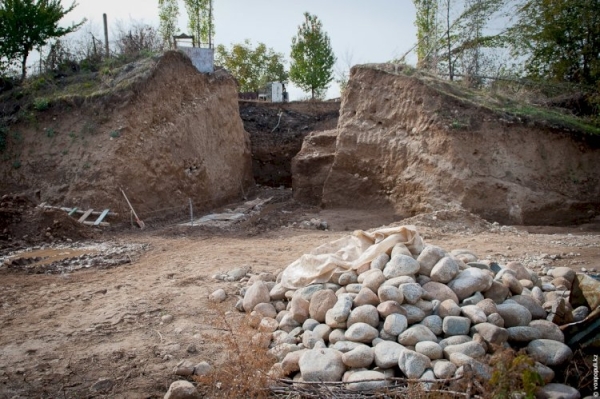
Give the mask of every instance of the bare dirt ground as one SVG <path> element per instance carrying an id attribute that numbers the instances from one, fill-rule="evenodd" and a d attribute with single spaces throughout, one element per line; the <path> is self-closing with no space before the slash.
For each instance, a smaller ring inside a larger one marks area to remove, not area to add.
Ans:
<path id="1" fill-rule="evenodd" d="M 100 264 L 76 271 L 53 274 L 27 274 L 6 266 L 0 268 L 0 398 L 100 398 L 157 398 L 163 396 L 171 382 L 179 378 L 172 374 L 173 368 L 184 358 L 196 363 L 204 360 L 217 365 L 224 358 L 219 320 L 224 315 L 209 304 L 208 295 L 218 288 L 224 288 L 229 295 L 222 309 L 233 318 L 243 317 L 234 308 L 240 284 L 213 280 L 213 274 L 246 265 L 255 273 L 266 271 L 276 273 L 304 253 L 321 244 L 338 238 L 352 230 L 373 228 L 396 221 L 393 216 L 368 211 L 324 210 L 297 207 L 292 201 L 281 201 L 251 220 L 229 229 L 211 230 L 194 227 L 169 227 L 141 232 L 129 231 L 103 235 L 103 242 L 122 248 L 125 244 L 145 244 L 146 251 L 134 253 L 127 264 L 105 268 Z M 470 248 L 482 258 L 488 257 L 497 261 L 520 260 L 534 269 L 546 265 L 571 267 L 578 271 L 600 269 L 600 230 L 597 225 L 565 228 L 533 227 L 509 227 L 490 224 L 472 215 L 456 211 L 442 211 L 412 218 L 406 221 L 416 224 L 426 241 L 447 249 Z M 329 229 L 325 231 L 289 227 L 314 218 L 327 221 Z"/>

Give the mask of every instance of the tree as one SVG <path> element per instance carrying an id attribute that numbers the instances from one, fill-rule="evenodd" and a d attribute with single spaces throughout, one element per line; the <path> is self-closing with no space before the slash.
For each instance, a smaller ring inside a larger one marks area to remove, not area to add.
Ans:
<path id="1" fill-rule="evenodd" d="M 306 13 L 304 13 L 305 20 L 298 28 L 298 32 L 296 36 L 292 38 L 291 59 L 291 63 L 289 75 L 291 81 L 298 85 L 301 89 L 311 92 L 311 98 L 315 99 L 315 93 L 323 92 L 333 79 L 333 67 L 336 61 L 330 42 L 328 35 L 322 29 L 322 25 L 316 16 Z"/>
<path id="2" fill-rule="evenodd" d="M 223 45 L 217 46 L 216 51 L 215 63 L 224 67 L 232 73 L 239 83 L 241 92 L 256 92 L 268 82 L 272 81 L 287 82 L 288 76 L 284 68 L 284 55 L 276 52 L 271 48 L 267 48 L 265 44 L 259 42 L 255 49 L 249 39 L 245 39 L 244 43 L 233 44 L 229 50 Z"/>
<path id="3" fill-rule="evenodd" d="M 184 1 L 188 15 L 188 27 L 191 33 L 195 38 L 197 45 L 201 43 L 208 43 L 212 46 L 212 37 L 214 34 L 214 17 L 212 11 L 212 0 L 184 0 Z"/>
<path id="4" fill-rule="evenodd" d="M 519 6 L 516 13 L 518 20 L 508 31 L 507 37 L 512 46 L 515 55 L 528 57 L 525 63 L 526 69 L 530 76 L 550 79 L 555 81 L 591 84 L 597 83 L 600 79 L 600 0 L 525 0 Z"/>
<path id="5" fill-rule="evenodd" d="M 438 7 L 438 0 L 413 0 L 416 10 L 416 17 L 415 24 L 417 28 L 417 58 L 418 56 L 417 67 L 425 69 L 431 69 L 437 46 L 436 42 L 438 35 L 437 13 Z"/>
<path id="6" fill-rule="evenodd" d="M 159 18 L 160 20 L 159 31 L 164 42 L 167 43 L 169 48 L 173 49 L 175 46 L 173 36 L 175 35 L 177 28 L 177 20 L 179 12 L 178 0 L 159 0 Z"/>
<path id="7" fill-rule="evenodd" d="M 33 49 L 46 45 L 50 39 L 61 37 L 78 29 L 85 21 L 74 23 L 70 26 L 65 28 L 57 26 L 60 20 L 77 6 L 75 2 L 68 8 L 63 8 L 60 0 L 1 0 L 0 5 L 0 58 L 6 58 L 9 63 L 19 59 L 21 66 L 21 81 L 26 77 L 26 65 L 28 56 Z"/>

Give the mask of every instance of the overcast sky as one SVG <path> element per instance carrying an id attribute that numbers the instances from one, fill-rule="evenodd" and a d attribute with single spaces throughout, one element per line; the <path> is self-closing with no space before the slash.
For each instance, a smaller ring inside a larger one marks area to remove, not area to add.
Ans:
<path id="1" fill-rule="evenodd" d="M 284 53 L 288 62 L 292 37 L 297 33 L 297 28 L 303 21 L 303 12 L 309 12 L 318 16 L 330 38 L 333 49 L 338 61 L 338 68 L 345 68 L 349 57 L 353 64 L 361 63 L 384 62 L 400 56 L 415 44 L 416 30 L 414 25 L 415 9 L 412 0 L 214 0 L 215 44 L 223 44 L 227 46 L 249 39 L 254 43 L 261 42 L 279 52 Z M 87 18 L 96 32 L 101 35 L 102 13 L 108 13 L 109 29 L 113 29 L 118 21 L 126 27 L 132 21 L 158 25 L 158 0 L 77 0 L 78 6 L 65 18 L 65 22 Z M 182 32 L 187 32 L 187 16 L 182 2 L 180 8 L 179 26 Z M 289 87 L 290 99 L 294 100 L 309 95 L 296 88 Z M 327 94 L 328 98 L 339 96 L 339 89 L 333 84 Z M 414 56 L 407 61 L 414 63 Z M 68 0 L 64 0 L 63 4 L 69 4 Z"/>

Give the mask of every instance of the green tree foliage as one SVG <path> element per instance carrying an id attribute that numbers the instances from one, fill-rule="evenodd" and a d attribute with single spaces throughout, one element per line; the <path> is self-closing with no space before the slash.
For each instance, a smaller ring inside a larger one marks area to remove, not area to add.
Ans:
<path id="1" fill-rule="evenodd" d="M 159 31 L 163 41 L 168 44 L 168 48 L 174 49 L 174 41 L 173 37 L 176 33 L 177 29 L 177 22 L 179 11 L 178 0 L 159 0 L 159 18 L 160 20 Z"/>
<path id="2" fill-rule="evenodd" d="M 417 55 L 418 59 L 417 66 L 424 69 L 431 69 L 437 46 L 436 42 L 438 35 L 437 13 L 438 7 L 438 0 L 413 0 L 416 10 L 416 17 L 415 24 L 417 28 Z"/>
<path id="3" fill-rule="evenodd" d="M 284 55 L 276 52 L 271 48 L 267 48 L 265 44 L 259 42 L 255 49 L 248 38 L 243 43 L 233 44 L 229 50 L 223 44 L 216 47 L 215 63 L 224 67 L 232 73 L 239 83 L 241 92 L 255 92 L 268 82 L 273 81 L 285 82 L 289 79 L 284 67 Z"/>
<path id="4" fill-rule="evenodd" d="M 45 46 L 50 39 L 61 37 L 78 29 L 84 21 L 65 28 L 58 26 L 59 21 L 76 7 L 76 2 L 64 9 L 60 0 L 1 0 L 0 5 L 0 58 L 6 59 L 9 63 L 18 60 L 21 64 L 21 79 L 26 78 L 26 64 L 28 56 L 33 49 Z"/>
<path id="5" fill-rule="evenodd" d="M 289 71 L 290 80 L 299 86 L 303 90 L 311 92 L 311 98 L 315 99 L 315 94 L 323 93 L 327 86 L 333 79 L 333 67 L 336 61 L 327 33 L 322 30 L 322 24 L 315 15 L 304 13 L 305 21 L 299 26 L 297 35 L 292 39 L 291 60 L 290 73 Z"/>
<path id="6" fill-rule="evenodd" d="M 516 55 L 528 57 L 526 63 L 526 69 L 530 76 L 550 79 L 556 81 L 590 84 L 594 84 L 600 81 L 600 0 L 525 0 L 519 6 L 516 11 L 517 21 L 515 25 L 510 28 L 506 37 L 512 45 Z"/>
<path id="7" fill-rule="evenodd" d="M 188 14 L 188 27 L 191 34 L 195 37 L 196 45 L 203 43 L 208 43 L 212 41 L 212 36 L 214 36 L 214 17 L 212 11 L 212 0 L 183 0 Z"/>
<path id="8" fill-rule="evenodd" d="M 507 0 L 413 0 L 416 8 L 417 43 L 418 67 L 429 70 L 442 72 L 452 81 L 456 75 L 476 75 L 480 73 L 484 62 L 484 48 L 497 45 L 497 38 L 485 34 L 489 27 L 489 22 L 499 15 Z"/>

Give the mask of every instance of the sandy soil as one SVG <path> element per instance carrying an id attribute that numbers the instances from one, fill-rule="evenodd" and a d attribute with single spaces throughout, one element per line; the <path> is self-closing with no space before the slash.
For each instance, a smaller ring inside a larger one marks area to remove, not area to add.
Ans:
<path id="1" fill-rule="evenodd" d="M 171 382 L 177 379 L 171 372 L 180 360 L 188 359 L 195 363 L 205 360 L 217 365 L 221 357 L 220 331 L 216 328 L 219 315 L 206 297 L 217 288 L 224 288 L 229 295 L 223 309 L 232 311 L 232 317 L 242 317 L 234 308 L 239 285 L 215 280 L 211 275 L 244 265 L 250 266 L 253 273 L 265 271 L 276 273 L 298 257 L 316 246 L 348 234 L 347 230 L 375 228 L 394 220 L 389 215 L 339 210 L 329 210 L 314 214 L 301 210 L 291 214 L 299 220 L 318 216 L 329 223 L 330 231 L 311 230 L 274 226 L 263 232 L 248 234 L 247 228 L 209 232 L 192 228 L 172 228 L 154 231 L 117 234 L 104 240 L 116 244 L 148 244 L 149 249 L 127 264 L 107 269 L 90 268 L 70 273 L 48 275 L 15 273 L 0 266 L 0 398 L 65 398 L 96 397 L 127 398 L 162 397 Z M 585 226 L 554 231 L 550 228 L 516 228 L 478 223 L 461 216 L 453 219 L 440 214 L 410 220 L 422 226 L 420 230 L 427 241 L 447 249 L 470 248 L 482 258 L 490 257 L 500 262 L 517 258 L 532 267 L 567 265 L 578 271 L 583 267 L 600 269 L 600 231 Z M 104 387 L 96 382 L 104 378 L 109 380 Z"/>

